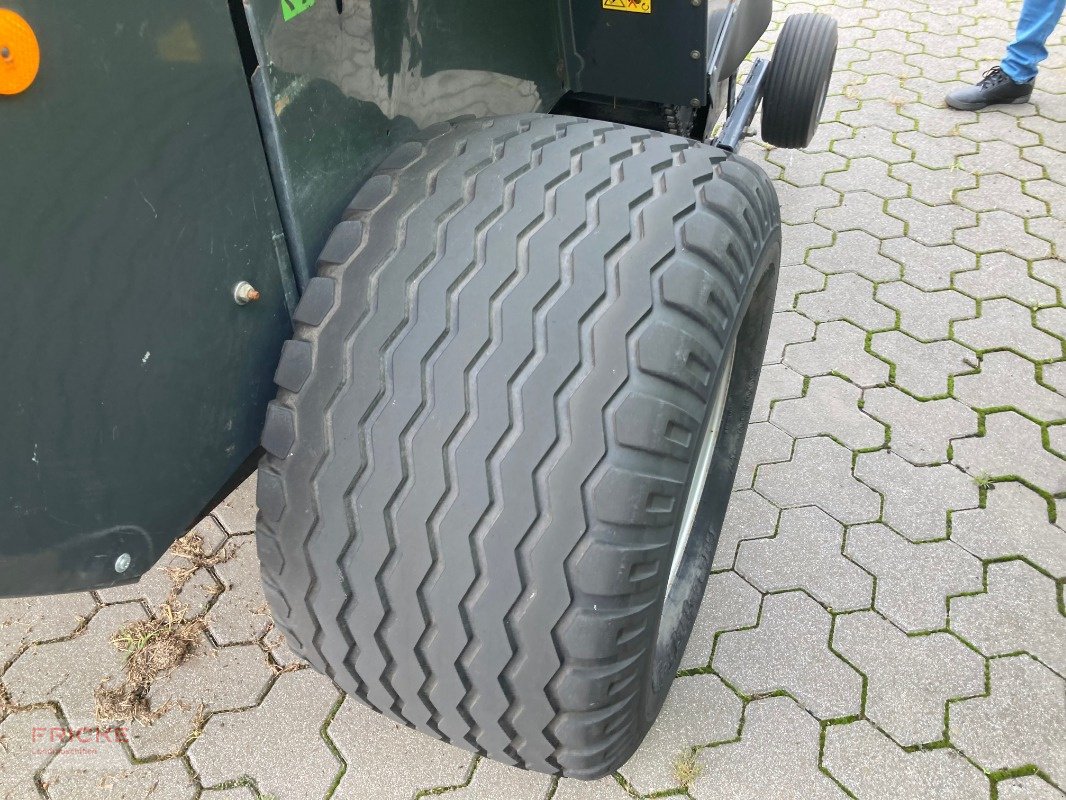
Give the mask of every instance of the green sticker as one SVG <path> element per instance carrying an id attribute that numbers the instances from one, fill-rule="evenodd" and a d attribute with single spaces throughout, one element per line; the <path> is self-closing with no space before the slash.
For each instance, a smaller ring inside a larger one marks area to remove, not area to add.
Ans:
<path id="1" fill-rule="evenodd" d="M 288 21 L 312 7 L 314 4 L 315 0 L 281 0 L 281 6 L 284 21 Z"/>

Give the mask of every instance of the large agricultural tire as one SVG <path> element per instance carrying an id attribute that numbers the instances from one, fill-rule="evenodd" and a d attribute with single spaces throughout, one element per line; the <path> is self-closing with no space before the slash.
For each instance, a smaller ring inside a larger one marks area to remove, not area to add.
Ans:
<path id="1" fill-rule="evenodd" d="M 385 714 L 428 734 L 525 769 L 592 779 L 617 768 L 640 744 L 665 698 L 697 612 L 734 475 L 765 346 L 781 248 L 776 192 L 762 171 L 745 160 L 691 140 L 602 122 L 533 114 L 439 125 L 394 152 L 356 196 L 329 240 L 295 315 L 295 332 L 278 366 L 279 395 L 268 411 L 258 488 L 258 545 L 269 606 L 294 649 L 343 689 Z"/>

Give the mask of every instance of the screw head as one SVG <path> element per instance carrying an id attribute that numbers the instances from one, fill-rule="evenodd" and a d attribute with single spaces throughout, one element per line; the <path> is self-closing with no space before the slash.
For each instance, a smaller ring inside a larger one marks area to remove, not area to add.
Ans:
<path id="1" fill-rule="evenodd" d="M 11 53 L 10 49 L 6 46 L 2 46 L 0 49 L 0 58 L 8 62 L 11 58 Z"/>
<path id="2" fill-rule="evenodd" d="M 694 7 L 698 7 L 702 4 L 702 0 L 691 0 L 691 5 Z"/>
<path id="3" fill-rule="evenodd" d="M 699 98 L 693 97 L 690 102 L 690 106 L 694 108 L 699 108 L 703 104 Z"/>
<path id="4" fill-rule="evenodd" d="M 698 60 L 701 56 L 701 52 L 695 49 L 691 51 L 690 55 L 693 60 Z"/>
<path id="5" fill-rule="evenodd" d="M 260 292 L 247 281 L 241 281 L 234 286 L 233 293 L 234 301 L 239 305 L 244 305 L 249 303 L 258 301 L 261 296 Z"/>
<path id="6" fill-rule="evenodd" d="M 129 553 L 121 553 L 116 559 L 114 563 L 114 570 L 118 573 L 123 573 L 131 566 L 132 559 Z"/>

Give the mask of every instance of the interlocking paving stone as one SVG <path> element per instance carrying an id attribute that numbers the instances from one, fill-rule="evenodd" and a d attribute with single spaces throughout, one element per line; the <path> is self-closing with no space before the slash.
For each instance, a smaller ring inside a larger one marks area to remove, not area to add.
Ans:
<path id="1" fill-rule="evenodd" d="M 947 632 L 909 637 L 876 613 L 865 611 L 839 616 L 836 621 L 832 640 L 835 650 L 867 676 L 865 716 L 902 746 L 932 743 L 944 739 L 945 706 L 948 700 L 978 695 L 984 691 L 984 659 Z"/>
<path id="2" fill-rule="evenodd" d="M 771 422 L 795 437 L 807 437 L 819 435 L 830 435 L 852 449 L 878 447 L 885 441 L 885 427 L 857 407 L 862 392 L 859 388 L 833 375 L 811 378 L 805 398 L 778 401 L 771 414 Z"/>
<path id="3" fill-rule="evenodd" d="M 749 425 L 737 470 L 735 485 L 737 490 L 751 488 L 755 478 L 757 469 L 764 464 L 787 461 L 792 456 L 793 438 L 787 433 L 772 423 L 755 423 Z"/>
<path id="4" fill-rule="evenodd" d="M 1043 177 L 1044 172 L 1040 165 L 1034 162 L 1025 160 L 1022 156 L 1020 148 L 1007 142 L 997 141 L 979 142 L 977 153 L 960 157 L 958 161 L 959 168 L 980 176 L 989 173 L 1000 173 L 1010 175 L 1025 180 L 1035 179 Z"/>
<path id="5" fill-rule="evenodd" d="M 1012 177 L 1000 174 L 990 174 L 979 177 L 979 188 L 959 191 L 956 197 L 956 202 L 972 211 L 985 212 L 1002 209 L 1022 218 L 1028 218 L 1046 215 L 1048 211 L 1047 204 L 1025 193 L 1020 181 Z"/>
<path id="6" fill-rule="evenodd" d="M 908 238 L 897 238 L 883 242 L 881 250 L 885 255 L 904 265 L 903 276 L 907 282 L 925 291 L 933 291 L 951 288 L 952 275 L 960 274 L 977 268 L 977 256 L 973 253 L 955 245 L 946 245 L 935 247 L 930 247 Z"/>
<path id="7" fill-rule="evenodd" d="M 190 562 L 168 553 L 136 583 L 100 590 L 98 594 L 104 603 L 125 602 L 143 600 L 150 607 L 157 607 L 169 600 L 176 600 L 185 610 L 188 617 L 200 616 L 206 609 L 210 601 L 218 594 L 220 587 L 207 569 L 198 569 L 175 595 L 175 583 L 167 572 L 168 567 L 187 568 Z"/>
<path id="8" fill-rule="evenodd" d="M 623 788 L 612 775 L 598 781 L 590 782 L 567 779 L 561 779 L 552 800 L 632 800 L 632 795 Z M 519 800 L 516 798 L 509 798 L 506 800 Z"/>
<path id="9" fill-rule="evenodd" d="M 713 561 L 713 569 L 732 569 L 739 541 L 748 539 L 772 536 L 776 528 L 779 512 L 778 507 L 752 489 L 732 493 L 722 526 Z"/>
<path id="10" fill-rule="evenodd" d="M 1057 358 L 1062 356 L 1062 343 L 1052 336 L 1034 327 L 1030 309 L 1006 298 L 983 301 L 979 318 L 954 323 L 954 336 L 960 342 L 978 351 L 1003 348 L 1005 344 L 1023 356 L 1036 360 Z"/>
<path id="11" fill-rule="evenodd" d="M 307 669 L 281 675 L 262 702 L 253 709 L 237 713 L 224 712 L 212 716 L 187 753 L 205 788 L 247 776 L 253 778 L 262 793 L 290 800 L 318 800 L 325 796 L 340 768 L 340 764 L 320 734 L 320 730 L 338 697 L 338 692 L 327 679 Z M 350 752 L 349 759 L 357 759 L 358 755 Z M 428 747 L 420 748 L 420 758 Z"/>
<path id="12" fill-rule="evenodd" d="M 824 179 L 825 174 L 837 170 L 845 170 L 849 165 L 845 158 L 830 152 L 808 152 L 797 150 L 773 150 L 767 155 L 767 160 L 781 167 L 780 179 L 798 187 L 819 186 L 824 182 L 832 188 L 840 189 L 829 181 Z"/>
<path id="13" fill-rule="evenodd" d="M 947 449 L 951 439 L 973 435 L 978 432 L 978 419 L 975 412 L 953 399 L 918 401 L 893 386 L 865 390 L 863 412 L 889 425 L 891 432 L 890 450 L 915 465 L 929 465 L 946 462 Z"/>
<path id="14" fill-rule="evenodd" d="M 873 156 L 892 164 L 912 161 L 912 151 L 894 141 L 895 133 L 878 128 L 868 127 L 855 129 L 855 133 L 852 137 L 835 141 L 832 146 L 833 151 L 849 158 L 857 158 L 865 156 Z"/>
<path id="15" fill-rule="evenodd" d="M 1066 361 L 1061 361 L 1050 364 L 1045 364 L 1042 368 L 1042 379 L 1044 383 L 1051 387 L 1061 395 L 1066 396 Z"/>
<path id="16" fill-rule="evenodd" d="M 792 460 L 786 463 L 770 464 L 760 469 L 755 488 L 775 504 L 783 508 L 808 505 L 813 502 L 841 522 L 848 524 L 871 521 L 877 518 L 881 506 L 878 494 L 855 479 L 851 472 L 851 451 L 825 437 L 797 440 Z"/>
<path id="17" fill-rule="evenodd" d="M 988 493 L 985 508 L 959 512 L 953 515 L 951 540 L 983 559 L 1000 559 L 1012 556 L 1022 556 L 1057 578 L 1066 578 L 1066 531 L 1048 521 L 1047 501 L 1018 482 L 996 483 Z"/>
<path id="18" fill-rule="evenodd" d="M 476 768 L 469 785 L 450 792 L 447 796 L 456 800 L 493 800 L 501 797 L 536 800 L 546 795 L 551 783 L 551 778 L 543 774 L 525 771 L 483 758 Z"/>
<path id="19" fill-rule="evenodd" d="M 920 130 L 899 133 L 895 140 L 913 151 L 915 162 L 930 168 L 950 168 L 956 165 L 960 157 L 976 153 L 979 149 L 976 144 L 965 139 L 941 136 L 934 136 Z"/>
<path id="20" fill-rule="evenodd" d="M 1066 619 L 1058 609 L 1056 583 L 1020 560 L 987 564 L 986 570 L 987 593 L 951 598 L 949 612 L 951 628 L 988 656 L 1025 652 L 1037 658 L 1061 675 L 1066 676 Z"/>
<path id="21" fill-rule="evenodd" d="M 790 344 L 785 347 L 783 363 L 804 375 L 812 377 L 832 373 L 842 374 L 854 383 L 862 387 L 874 386 L 886 382 L 889 374 L 889 365 L 865 351 L 866 332 L 848 322 L 838 321 L 819 324 L 814 340 Z"/>
<path id="22" fill-rule="evenodd" d="M 679 784 L 672 767 L 691 747 L 734 739 L 740 730 L 742 702 L 716 675 L 700 674 L 675 680 L 670 690 L 661 714 L 638 751 L 619 771 L 637 792 L 643 794 L 671 789 Z"/>
<path id="23" fill-rule="evenodd" d="M 898 279 L 902 273 L 902 268 L 898 262 L 881 254 L 881 240 L 864 231 L 855 231 L 840 232 L 831 246 L 822 246 L 811 250 L 807 256 L 807 264 L 827 274 L 855 273 L 873 281 L 886 281 Z"/>
<path id="24" fill-rule="evenodd" d="M 1033 263 L 1031 269 L 1032 275 L 1036 278 L 1058 288 L 1060 292 L 1066 292 L 1066 261 L 1059 259 L 1050 259 Z"/>
<path id="25" fill-rule="evenodd" d="M 1066 795 L 1036 775 L 1032 775 L 1024 777 L 1002 780 L 997 783 L 997 794 L 998 800 L 1062 800 Z"/>
<path id="26" fill-rule="evenodd" d="M 834 231 L 862 230 L 878 238 L 888 238 L 904 235 L 904 222 L 883 213 L 886 200 L 865 190 L 845 193 L 839 204 L 829 208 L 823 207 L 814 214 L 814 221 Z"/>
<path id="27" fill-rule="evenodd" d="M 889 175 L 889 164 L 871 156 L 854 159 L 847 163 L 847 169 L 826 174 L 823 179 L 827 185 L 841 192 L 848 192 L 858 190 L 865 190 L 885 199 L 906 197 L 907 191 L 907 184 Z M 861 110 L 851 113 L 868 117 L 872 104 L 866 103 Z M 901 125 L 914 124 L 910 121 L 900 117 Z"/>
<path id="28" fill-rule="evenodd" d="M 258 561 L 253 538 L 246 537 L 234 544 L 234 554 L 231 559 L 216 566 L 215 570 L 225 589 L 206 617 L 207 626 L 213 638 L 221 645 L 254 641 L 263 635 L 271 624 L 258 573 Z"/>
<path id="29" fill-rule="evenodd" d="M 192 656 L 175 671 L 154 680 L 149 695 L 152 708 L 166 712 L 150 726 L 131 723 L 129 737 L 134 756 L 141 759 L 179 753 L 195 733 L 197 716 L 201 709 L 207 713 L 250 707 L 257 704 L 273 674 L 263 651 L 254 645 L 243 645 L 220 648 L 211 647 L 201 640 Z"/>
<path id="30" fill-rule="evenodd" d="M 970 478 L 954 466 L 948 465 L 921 467 L 913 465 L 893 453 L 882 451 L 861 454 L 856 458 L 854 474 L 857 478 L 880 492 L 884 498 L 883 518 L 886 523 L 912 541 L 919 542 L 945 538 L 947 531 L 947 512 L 977 507 L 979 498 L 978 488 Z"/>
<path id="31" fill-rule="evenodd" d="M 716 634 L 722 631 L 755 626 L 758 619 L 761 597 L 759 591 L 733 571 L 711 573 L 708 579 L 704 597 L 679 667 L 681 671 L 709 666 Z"/>
<path id="32" fill-rule="evenodd" d="M 858 798 L 873 800 L 915 800 L 919 798 L 938 798 L 942 800 L 969 800 L 990 796 L 988 779 L 953 749 L 945 748 L 907 752 L 867 721 L 859 720 L 843 725 L 832 725 L 826 730 L 823 766 Z"/>
<path id="33" fill-rule="evenodd" d="M 96 608 L 96 603 L 88 592 L 64 595 L 62 603 L 45 596 L 24 598 L 0 599 L 0 671 L 16 657 L 22 649 L 30 644 L 68 637 L 78 629 Z"/>
<path id="34" fill-rule="evenodd" d="M 979 591 L 984 587 L 982 562 L 951 541 L 912 543 L 879 522 L 849 528 L 846 537 L 845 554 L 877 578 L 874 607 L 901 629 L 908 632 L 930 631 L 944 628 L 947 622 L 948 596 Z"/>
<path id="35" fill-rule="evenodd" d="M 819 748 L 819 724 L 788 697 L 772 697 L 753 701 L 746 708 L 744 726 L 740 740 L 703 750 L 697 760 L 703 774 L 690 786 L 690 794 L 696 800 L 764 800 L 768 798 L 802 797 L 808 800 L 842 800 L 846 795 L 818 768 Z"/>
<path id="36" fill-rule="evenodd" d="M 911 239 L 928 246 L 948 245 L 956 242 L 965 245 L 957 236 L 964 230 L 977 223 L 977 215 L 970 211 L 954 205 L 930 206 L 911 198 L 888 201 L 887 209 L 889 214 L 907 223 L 906 235 Z"/>
<path id="37" fill-rule="evenodd" d="M 990 695 L 954 702 L 948 706 L 949 739 L 954 745 L 986 771 L 1016 769 L 1033 764 L 1060 786 L 1066 785 L 1066 749 L 1061 745 L 1066 739 L 1066 686 L 1061 678 L 1028 655 L 993 659 L 990 663 Z"/>
<path id="38" fill-rule="evenodd" d="M 841 273 L 825 277 L 825 288 L 800 294 L 795 303 L 797 310 L 817 323 L 845 319 L 866 330 L 890 328 L 895 325 L 896 316 L 894 312 L 874 299 L 874 285 L 864 277 L 853 273 Z"/>
<path id="39" fill-rule="evenodd" d="M 51 800 L 96 800 L 101 797 L 110 800 L 185 800 L 197 797 L 197 786 L 180 760 L 169 760 L 134 765 L 127 757 L 121 746 L 114 743 L 89 747 L 96 752 L 85 753 L 85 747 L 75 738 L 61 750 L 48 765 L 42 775 L 42 782 L 47 788 Z"/>
<path id="40" fill-rule="evenodd" d="M 797 295 L 806 292 L 822 289 L 826 281 L 826 276 L 817 270 L 802 264 L 797 264 L 790 266 L 783 266 L 780 271 L 775 304 L 775 311 L 784 311 L 793 309 L 796 305 Z"/>
<path id="41" fill-rule="evenodd" d="M 782 364 L 773 364 L 763 368 L 753 403 L 753 408 L 750 419 L 751 422 L 765 422 L 769 420 L 772 403 L 784 399 L 797 398 L 802 396 L 803 377 L 788 367 Z"/>
<path id="42" fill-rule="evenodd" d="M 0 784 L 0 798 L 7 800 L 21 800 L 40 796 L 32 778 L 38 770 L 45 765 L 51 756 L 51 749 L 57 746 L 50 743 L 52 728 L 62 728 L 62 722 L 51 708 L 45 707 L 13 713 L 0 720 Z"/>
<path id="43" fill-rule="evenodd" d="M 907 182 L 911 192 L 911 196 L 921 202 L 933 205 L 941 205 L 951 203 L 956 192 L 977 186 L 977 178 L 969 173 L 949 167 L 931 168 L 917 162 L 911 162 L 892 165 L 890 175 Z"/>
<path id="44" fill-rule="evenodd" d="M 1012 411 L 988 414 L 985 420 L 985 433 L 984 437 L 955 440 L 953 446 L 953 461 L 973 476 L 1006 477 L 1017 476 L 1053 494 L 1066 491 L 1066 461 L 1043 448 L 1041 430 L 1038 425 Z"/>
<path id="45" fill-rule="evenodd" d="M 833 232 L 815 223 L 783 226 L 782 265 L 795 265 L 805 263 L 809 248 L 827 247 L 833 243 Z"/>
<path id="46" fill-rule="evenodd" d="M 900 312 L 900 329 L 918 339 L 929 341 L 948 338 L 950 322 L 974 317 L 977 305 L 973 300 L 953 290 L 926 292 L 903 281 L 879 285 L 876 290 L 876 299 L 881 303 Z"/>
<path id="47" fill-rule="evenodd" d="M 13 703 L 20 706 L 57 701 L 69 720 L 90 720 L 95 714 L 94 691 L 104 679 L 120 674 L 126 657 L 111 644 L 111 640 L 126 624 L 147 618 L 141 604 L 121 604 L 102 608 L 92 617 L 86 627 L 72 638 L 30 648 L 17 658 L 2 676 Z"/>
<path id="48" fill-rule="evenodd" d="M 1051 254 L 1051 249 L 1048 243 L 1026 231 L 1026 222 L 1021 218 L 1004 210 L 979 213 L 977 225 L 956 231 L 955 242 L 978 253 L 988 253 L 1005 249 L 1022 258 L 1029 260 L 1045 258 Z"/>
<path id="49" fill-rule="evenodd" d="M 764 364 L 772 364 L 781 362 L 785 353 L 786 347 L 791 344 L 811 341 L 815 335 L 815 324 L 800 314 L 793 312 L 783 312 L 775 315 L 773 324 L 770 331 L 764 358 Z"/>
<path id="50" fill-rule="evenodd" d="M 874 334 L 871 344 L 872 351 L 894 364 L 894 384 L 917 396 L 930 398 L 946 394 L 948 389 L 948 378 L 974 369 L 977 365 L 977 357 L 973 352 L 953 341 L 921 342 L 899 331 L 890 331 Z"/>
<path id="51" fill-rule="evenodd" d="M 829 650 L 828 644 L 831 621 L 830 614 L 806 594 L 793 591 L 764 597 L 759 626 L 754 629 L 723 633 L 719 636 L 712 665 L 715 671 L 745 695 L 756 695 L 784 690 L 819 719 L 835 718 L 858 713 L 860 709 L 862 681 L 857 672 Z"/>
<path id="52" fill-rule="evenodd" d="M 870 575 L 842 555 L 844 527 L 817 507 L 786 509 L 781 515 L 778 532 L 773 538 L 748 541 L 740 543 L 735 570 L 761 591 L 803 589 L 834 611 L 869 608 L 872 600 L 873 582 Z"/>
<path id="53" fill-rule="evenodd" d="M 1066 338 L 1066 308 L 1060 307 L 1038 309 L 1035 313 L 1035 326 L 1041 330 L 1061 338 Z"/>
<path id="54" fill-rule="evenodd" d="M 347 698 L 329 726 L 329 735 L 345 759 L 347 768 L 334 796 L 341 798 L 377 798 L 381 800 L 409 800 L 419 791 L 463 784 L 469 775 L 473 760 L 470 753 L 426 736 L 390 720 L 362 705 L 352 698 Z M 500 779 L 518 770 L 509 767 L 500 767 Z M 534 797 L 538 800 L 547 792 L 543 789 L 539 795 L 507 795 L 515 798 Z M 491 768 L 481 779 L 491 776 L 495 771 Z"/>
<path id="55" fill-rule="evenodd" d="M 981 372 L 970 375 L 963 375 L 955 378 L 953 392 L 955 397 L 975 409 L 991 409 L 1010 406 L 1035 418 L 1050 422 L 1066 418 L 1066 396 L 1041 386 L 1036 380 L 1036 367 L 1032 362 L 1010 351 L 988 352 L 981 359 Z M 1046 379 L 1048 369 L 1045 365 L 1044 371 Z"/>
<path id="56" fill-rule="evenodd" d="M 256 503 L 256 472 L 249 476 L 223 503 L 214 510 L 213 514 L 227 533 L 234 534 L 250 533 L 255 530 L 257 508 Z"/>
<path id="57" fill-rule="evenodd" d="M 785 183 L 777 183 L 777 187 L 781 208 L 781 219 L 784 224 L 791 225 L 815 222 L 824 223 L 816 216 L 819 210 L 836 207 L 840 202 L 840 194 L 826 186 L 795 187 Z"/>

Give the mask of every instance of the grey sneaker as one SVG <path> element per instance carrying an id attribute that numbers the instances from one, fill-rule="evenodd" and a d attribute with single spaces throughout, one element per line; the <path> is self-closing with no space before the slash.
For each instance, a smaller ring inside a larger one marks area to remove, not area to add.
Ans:
<path id="1" fill-rule="evenodd" d="M 978 110 L 994 104 L 1017 104 L 1029 102 L 1036 80 L 1023 83 L 1017 83 L 1004 73 L 998 65 L 987 71 L 979 82 L 973 86 L 953 91 L 947 95 L 945 101 L 949 107 L 960 110 Z"/>

